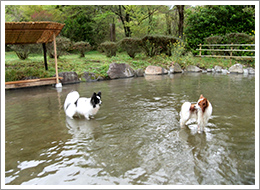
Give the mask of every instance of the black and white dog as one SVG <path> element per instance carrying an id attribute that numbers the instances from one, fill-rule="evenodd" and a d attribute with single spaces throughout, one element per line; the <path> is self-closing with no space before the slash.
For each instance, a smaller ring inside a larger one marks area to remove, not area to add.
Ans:
<path id="1" fill-rule="evenodd" d="M 101 92 L 97 92 L 99 93 L 97 94 L 94 92 L 91 98 L 88 98 L 80 97 L 79 93 L 76 91 L 72 91 L 74 92 L 70 92 L 67 96 L 64 105 L 64 110 L 66 114 L 69 118 L 73 119 L 73 116 L 78 115 L 84 115 L 87 120 L 88 120 L 96 114 L 100 108 L 102 102 L 101 99 Z"/>

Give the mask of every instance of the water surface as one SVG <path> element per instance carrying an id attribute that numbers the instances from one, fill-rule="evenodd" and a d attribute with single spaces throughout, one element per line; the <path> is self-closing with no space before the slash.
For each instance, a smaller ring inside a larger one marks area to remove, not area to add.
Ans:
<path id="1" fill-rule="evenodd" d="M 154 76 L 68 85 L 64 85 L 61 93 L 51 86 L 6 91 L 5 111 L 5 185 L 113 185 L 118 184 L 123 185 L 177 185 L 181 184 L 188 185 L 246 185 L 255 184 L 255 76 L 204 74 L 175 74 L 177 75 Z M 62 107 L 67 94 L 73 90 L 77 90 L 81 96 L 90 97 L 93 92 L 102 91 L 102 107 L 94 119 L 88 121 L 83 118 L 71 120 L 66 117 Z M 192 124 L 183 130 L 179 128 L 179 114 L 182 103 L 186 101 L 194 102 L 198 100 L 201 93 L 209 99 L 213 107 L 213 114 L 203 134 L 198 134 L 196 124 Z"/>

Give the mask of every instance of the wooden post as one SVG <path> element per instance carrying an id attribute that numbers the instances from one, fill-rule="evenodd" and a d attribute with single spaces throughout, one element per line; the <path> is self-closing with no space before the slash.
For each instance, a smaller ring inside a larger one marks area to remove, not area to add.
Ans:
<path id="1" fill-rule="evenodd" d="M 199 51 L 199 55 L 201 58 L 201 44 L 198 46 L 200 46 Z"/>
<path id="2" fill-rule="evenodd" d="M 231 62 L 232 54 L 233 46 L 231 46 L 230 59 L 230 64 L 231 66 Z M 233 45 L 233 43 L 230 44 Z"/>
<path id="3" fill-rule="evenodd" d="M 230 58 L 231 60 L 232 54 L 233 46 L 231 46 L 231 49 Z M 230 44 L 233 45 L 233 43 Z"/>
<path id="4" fill-rule="evenodd" d="M 54 47 L 54 51 L 55 63 L 56 77 L 56 84 L 60 83 L 59 82 L 58 73 L 57 58 L 56 43 L 56 38 L 55 33 L 53 33 L 53 37 Z"/>
<path id="5" fill-rule="evenodd" d="M 47 59 L 47 54 L 46 56 L 47 51 L 46 48 L 46 44 L 44 43 L 42 44 L 43 48 L 44 56 L 44 60 L 45 70 L 48 70 Z"/>

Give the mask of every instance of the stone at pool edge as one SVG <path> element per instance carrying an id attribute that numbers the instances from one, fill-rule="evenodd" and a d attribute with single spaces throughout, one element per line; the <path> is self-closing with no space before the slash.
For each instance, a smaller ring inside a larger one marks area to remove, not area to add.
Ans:
<path id="1" fill-rule="evenodd" d="M 159 66 L 155 66 L 149 65 L 151 66 L 146 67 L 145 71 L 145 75 L 161 75 L 168 74 L 168 70 L 163 68 Z"/>
<path id="2" fill-rule="evenodd" d="M 229 72 L 231 73 L 235 73 L 242 74 L 244 72 L 243 67 L 244 66 L 238 63 L 234 65 L 233 65 L 229 68 Z"/>
<path id="3" fill-rule="evenodd" d="M 193 65 L 189 65 L 188 67 L 187 65 L 186 71 L 189 72 L 203 72 L 201 71 L 203 70 L 198 67 Z"/>
<path id="4" fill-rule="evenodd" d="M 100 76 L 98 76 L 98 75 L 94 73 L 88 72 L 85 71 L 81 76 L 81 79 L 84 79 L 84 81 L 89 82 L 95 82 L 100 80 L 104 80 L 104 78 Z"/>
<path id="5" fill-rule="evenodd" d="M 172 65 L 169 69 L 169 72 L 170 74 L 175 73 L 181 73 L 184 71 L 180 68 L 182 67 L 177 63 L 174 63 L 173 66 Z"/>
<path id="6" fill-rule="evenodd" d="M 109 66 L 109 71 L 108 69 L 107 73 L 110 78 L 111 79 L 126 78 L 133 77 L 135 76 L 135 72 L 128 64 L 122 63 L 111 63 Z"/>
<path id="7" fill-rule="evenodd" d="M 57 75 L 60 77 L 62 77 L 64 78 L 59 81 L 63 84 L 68 84 L 79 83 L 80 81 L 78 77 L 78 74 L 75 72 L 61 72 Z M 53 76 L 56 77 L 56 75 Z"/>

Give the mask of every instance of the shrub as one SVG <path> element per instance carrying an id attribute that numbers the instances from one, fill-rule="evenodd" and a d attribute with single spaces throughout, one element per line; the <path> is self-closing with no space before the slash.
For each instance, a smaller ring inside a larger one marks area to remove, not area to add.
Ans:
<path id="1" fill-rule="evenodd" d="M 57 58 L 59 58 L 59 56 L 69 54 L 67 53 L 68 49 L 72 46 L 71 40 L 65 37 L 57 37 L 56 40 L 56 44 Z M 54 58 L 54 42 L 47 44 L 47 51 L 50 58 Z"/>
<path id="2" fill-rule="evenodd" d="M 231 34 L 225 34 L 223 42 L 227 44 L 232 44 L 230 43 L 237 44 L 254 44 L 254 39 L 250 35 L 243 33 L 229 33 Z M 252 52 L 233 52 L 233 54 L 231 55 L 238 56 L 251 56 Z M 254 47 L 248 47 L 243 46 L 239 47 L 235 47 L 235 49 L 254 49 Z"/>
<path id="3" fill-rule="evenodd" d="M 125 38 L 121 40 L 118 43 L 118 47 L 122 48 L 125 52 L 126 51 L 129 56 L 133 58 L 135 57 L 136 53 L 140 53 L 141 51 L 141 39 L 137 38 Z"/>
<path id="4" fill-rule="evenodd" d="M 173 47 L 173 44 L 180 40 L 174 37 L 168 36 L 149 35 L 147 35 L 141 39 L 142 41 L 142 47 L 148 56 L 152 57 L 161 53 L 165 53 L 166 55 L 171 56 L 171 51 Z"/>
<path id="5" fill-rule="evenodd" d="M 91 46 L 90 45 L 88 42 L 81 41 L 79 42 L 75 42 L 77 43 L 73 44 L 73 49 L 75 49 L 79 51 L 80 53 L 80 57 L 85 57 L 85 54 L 86 52 L 91 50 Z"/>
<path id="6" fill-rule="evenodd" d="M 40 44 L 17 44 L 16 45 L 12 45 L 8 46 L 14 51 L 15 51 L 15 52 L 19 59 L 24 60 L 28 58 L 29 54 L 34 53 L 39 53 L 40 48 L 39 45 Z"/>
<path id="7" fill-rule="evenodd" d="M 205 42 L 208 44 L 248 44 L 253 44 L 255 43 L 255 39 L 254 37 L 244 33 L 231 33 L 221 36 L 212 36 L 205 38 Z M 251 52 L 237 52 L 235 51 L 231 54 L 234 55 L 240 55 L 238 56 L 246 55 L 250 55 L 253 53 Z M 229 52 L 209 52 L 213 55 L 228 55 L 231 53 Z M 237 46 L 233 48 L 235 49 L 239 49 L 237 48 L 244 49 L 254 49 L 254 47 L 250 47 L 242 46 L 239 47 Z M 227 49 L 232 47 L 226 46 L 217 46 L 216 49 Z M 213 49 L 213 47 L 209 46 L 210 49 Z"/>
<path id="8" fill-rule="evenodd" d="M 223 37 L 221 36 L 215 35 L 217 36 L 212 36 L 205 38 L 205 43 L 208 44 L 219 44 L 223 43 Z M 224 55 L 224 52 L 220 52 L 212 51 L 210 52 L 206 52 L 209 53 L 211 55 Z M 219 49 L 220 47 L 209 46 L 208 48 L 211 49 L 217 49 L 215 48 Z"/>
<path id="9" fill-rule="evenodd" d="M 116 55 L 117 47 L 117 43 L 113 42 L 105 42 L 100 44 L 100 48 L 104 51 L 107 57 L 117 56 Z"/>
<path id="10" fill-rule="evenodd" d="M 178 41 L 174 43 L 171 49 L 172 53 L 173 58 L 174 56 L 175 61 L 180 62 L 184 55 L 186 50 L 185 48 L 185 44 L 181 41 Z"/>
<path id="11" fill-rule="evenodd" d="M 212 36 L 205 38 L 205 42 L 208 44 L 221 44 L 223 39 L 223 37 L 216 35 L 217 36 Z"/>
<path id="12" fill-rule="evenodd" d="M 234 32 L 241 32 L 249 34 L 253 30 L 255 29 L 255 18 L 254 16 L 255 12 L 255 8 L 247 5 L 207 5 L 203 6 L 197 6 L 192 8 L 186 9 L 185 16 L 186 24 L 184 32 L 187 40 L 187 48 L 193 51 L 193 53 L 198 53 L 197 49 L 197 45 L 203 44 L 205 38 L 211 35 L 211 34 L 216 35 L 223 35 Z"/>
<path id="13" fill-rule="evenodd" d="M 252 40 L 252 36 L 249 35 L 244 33 L 231 33 L 227 34 L 224 36 L 223 43 L 229 44 L 233 43 L 234 44 L 245 44 L 254 43 L 254 40 Z"/>

